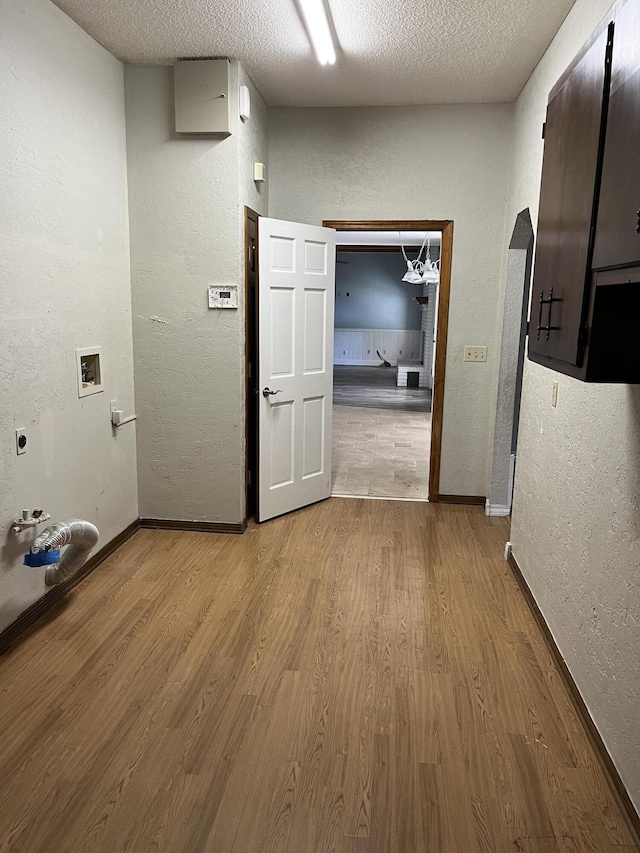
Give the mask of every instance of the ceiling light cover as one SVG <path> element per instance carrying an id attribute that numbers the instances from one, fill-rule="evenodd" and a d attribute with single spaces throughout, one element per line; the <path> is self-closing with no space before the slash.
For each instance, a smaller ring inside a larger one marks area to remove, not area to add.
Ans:
<path id="1" fill-rule="evenodd" d="M 314 50 L 321 65 L 333 65 L 336 60 L 336 54 L 323 0 L 300 0 L 300 4 Z"/>

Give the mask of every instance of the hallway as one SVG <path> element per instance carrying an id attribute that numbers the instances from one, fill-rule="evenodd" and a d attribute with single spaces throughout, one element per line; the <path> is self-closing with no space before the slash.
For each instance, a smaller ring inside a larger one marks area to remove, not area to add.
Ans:
<path id="1" fill-rule="evenodd" d="M 397 502 L 333 499 L 234 536 L 141 530 L 0 660 L 0 722 L 5 750 L 0 797 L 0 850 L 15 853 L 274 853 L 487 853 L 632 852 L 632 841 L 549 652 L 502 555 L 507 527 L 476 508 Z"/>

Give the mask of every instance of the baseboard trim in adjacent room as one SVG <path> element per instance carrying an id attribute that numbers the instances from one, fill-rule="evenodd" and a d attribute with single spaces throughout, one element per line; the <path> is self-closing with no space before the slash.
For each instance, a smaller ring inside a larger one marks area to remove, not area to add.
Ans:
<path id="1" fill-rule="evenodd" d="M 562 679 L 572 700 L 574 707 L 598 758 L 611 790 L 626 819 L 628 828 L 637 848 L 640 852 L 640 816 L 636 810 L 625 786 L 598 730 L 590 714 L 586 704 L 540 608 L 512 552 L 509 550 L 507 561 L 519 585 L 525 599 L 540 629 L 546 644 L 558 667 Z"/>
<path id="2" fill-rule="evenodd" d="M 226 523 L 178 520 L 171 519 L 139 518 L 140 528 L 149 529 L 176 530 L 183 531 L 230 534 L 240 534 L 244 533 L 247 527 L 247 520 L 240 523 Z"/>
<path id="3" fill-rule="evenodd" d="M 485 512 L 487 516 L 492 517 L 505 517 L 511 514 L 511 507 L 506 505 L 500 505 L 492 504 L 487 500 L 485 504 Z"/>
<path id="4" fill-rule="evenodd" d="M 5 628 L 0 634 L 0 654 L 6 651 L 21 634 L 36 623 L 40 618 L 60 601 L 76 586 L 80 583 L 140 529 L 140 519 L 136 519 L 88 559 L 78 574 L 61 584 L 48 590 L 44 595 L 20 614 L 16 620 Z"/>
<path id="5" fill-rule="evenodd" d="M 446 495 L 440 494 L 436 500 L 431 502 L 451 504 L 470 505 L 485 506 L 486 500 L 485 496 L 461 495 Z"/>

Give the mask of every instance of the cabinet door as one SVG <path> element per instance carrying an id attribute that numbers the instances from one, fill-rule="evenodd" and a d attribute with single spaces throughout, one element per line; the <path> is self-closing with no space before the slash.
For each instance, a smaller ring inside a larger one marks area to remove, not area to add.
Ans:
<path id="1" fill-rule="evenodd" d="M 529 355 L 536 360 L 552 359 L 578 366 L 581 356 L 581 334 L 592 246 L 595 189 L 601 145 L 601 121 L 605 94 L 606 70 L 610 46 L 610 30 L 605 30 L 581 57 L 548 103 L 530 328 Z M 552 294 L 554 301 L 540 303 L 540 297 L 550 299 Z M 551 328 L 538 331 L 538 326 Z"/>
<path id="2" fill-rule="evenodd" d="M 595 269 L 640 263 L 640 235 L 637 230 L 640 216 L 640 0 L 628 0 L 616 17 L 610 94 L 601 189 L 598 213 L 593 263 Z"/>

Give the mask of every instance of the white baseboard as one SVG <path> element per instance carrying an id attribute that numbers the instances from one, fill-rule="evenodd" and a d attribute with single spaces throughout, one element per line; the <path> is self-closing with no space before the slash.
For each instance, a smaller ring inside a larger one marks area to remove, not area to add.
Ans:
<path id="1" fill-rule="evenodd" d="M 485 515 L 492 517 L 504 517 L 508 516 L 511 512 L 511 507 L 504 505 L 491 505 L 488 500 L 485 505 Z"/>

